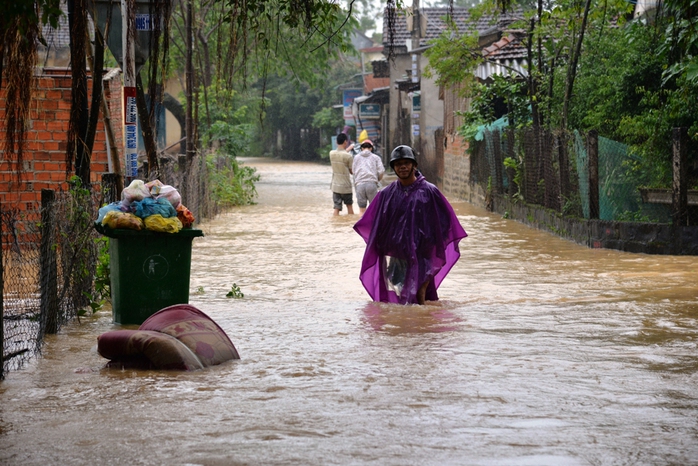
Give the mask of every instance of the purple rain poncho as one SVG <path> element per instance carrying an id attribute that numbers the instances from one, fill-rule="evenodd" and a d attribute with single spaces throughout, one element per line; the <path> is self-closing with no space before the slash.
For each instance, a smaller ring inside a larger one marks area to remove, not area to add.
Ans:
<path id="1" fill-rule="evenodd" d="M 417 295 L 420 285 L 433 278 L 427 288 L 425 299 L 431 301 L 438 300 L 437 289 L 460 256 L 458 242 L 468 236 L 459 222 L 451 206 L 441 192 L 418 172 L 416 181 L 405 189 L 398 179 L 379 192 L 362 217 L 354 226 L 355 230 L 367 243 L 360 274 L 361 282 L 374 301 L 408 304 L 417 302 Z"/>

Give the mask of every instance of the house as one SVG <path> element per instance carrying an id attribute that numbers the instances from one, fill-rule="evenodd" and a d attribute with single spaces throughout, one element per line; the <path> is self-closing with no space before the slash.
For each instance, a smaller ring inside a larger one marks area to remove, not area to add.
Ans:
<path id="1" fill-rule="evenodd" d="M 389 79 L 387 75 L 376 74 L 374 64 L 381 61 L 383 57 L 383 46 L 375 43 L 360 31 L 354 31 L 352 35 L 352 44 L 359 53 L 358 65 L 361 72 L 354 78 L 360 78 L 360 84 L 354 82 L 339 89 L 355 92 L 357 95 L 344 95 L 344 101 L 343 106 L 345 114 L 345 124 L 354 127 L 356 139 L 363 130 L 367 131 L 369 139 L 374 143 L 374 149 L 378 154 L 382 151 L 381 136 L 382 101 L 376 100 L 375 90 L 385 88 L 389 85 Z"/>
<path id="2" fill-rule="evenodd" d="M 430 43 L 448 29 L 446 19 L 449 14 L 458 31 L 477 31 L 482 48 L 500 40 L 505 27 L 520 18 L 520 12 L 516 11 L 496 17 L 484 16 L 473 22 L 468 8 L 423 8 L 416 11 L 385 9 L 383 41 L 384 54 L 389 60 L 390 88 L 388 125 L 386 139 L 387 146 L 392 148 L 403 143 L 412 146 L 418 154 L 420 170 L 430 180 L 441 187 L 444 175 L 444 140 L 446 127 L 451 134 L 456 134 L 454 120 L 448 123 L 444 120 L 454 118 L 454 111 L 462 108 L 453 107 L 453 101 L 445 102 L 445 91 L 437 85 L 434 78 L 425 78 L 421 72 L 428 64 L 428 60 L 422 53 L 430 47 Z M 390 15 L 393 21 L 387 20 Z M 391 34 L 390 25 L 394 28 Z M 483 70 L 484 75 L 489 71 Z"/>
<path id="3" fill-rule="evenodd" d="M 465 200 L 471 201 L 478 200 L 480 204 L 484 204 L 485 193 L 481 191 L 478 185 L 471 182 L 471 168 L 467 142 L 458 133 L 458 128 L 464 123 L 460 113 L 469 110 L 469 100 L 460 94 L 460 88 L 456 86 L 442 89 L 442 98 L 444 106 L 444 117 L 442 146 L 443 154 L 436 176 L 439 186 L 446 195 Z M 498 74 L 509 76 L 515 79 L 524 79 L 528 74 L 528 54 L 524 41 L 526 31 L 512 30 L 499 31 L 500 38 L 482 49 L 483 56 L 486 60 L 478 66 L 475 75 L 480 82 L 486 83 L 491 81 L 493 75 Z"/>
<path id="4" fill-rule="evenodd" d="M 383 64 L 387 64 L 383 58 L 383 45 L 374 45 L 360 50 L 362 66 L 363 94 L 355 99 L 352 104 L 353 121 L 358 135 L 361 131 L 366 130 L 369 138 L 374 144 L 374 152 L 384 157 L 385 151 L 382 128 L 387 125 L 385 106 L 388 102 L 388 95 L 387 91 L 390 83 L 389 76 Z"/>

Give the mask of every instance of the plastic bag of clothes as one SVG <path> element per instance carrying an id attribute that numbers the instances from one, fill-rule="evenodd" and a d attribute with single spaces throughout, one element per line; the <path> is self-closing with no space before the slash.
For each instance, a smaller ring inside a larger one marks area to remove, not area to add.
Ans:
<path id="1" fill-rule="evenodd" d="M 177 213 L 177 217 L 181 222 L 184 228 L 188 228 L 192 226 L 195 221 L 195 218 L 192 212 L 186 207 L 182 204 L 179 204 L 176 208 Z"/>
<path id="2" fill-rule="evenodd" d="M 114 210 L 107 212 L 103 219 L 102 224 L 114 229 L 122 229 L 143 230 L 144 226 L 143 222 L 140 218 L 133 214 Z"/>
<path id="3" fill-rule="evenodd" d="M 104 218 L 108 212 L 113 211 L 125 212 L 127 208 L 126 208 L 119 202 L 115 202 L 104 206 L 99 209 L 98 214 L 97 223 L 103 224 Z"/>
<path id="4" fill-rule="evenodd" d="M 145 183 L 145 185 L 151 193 L 151 195 L 152 195 L 156 194 L 158 189 L 163 186 L 162 182 L 156 179 L 149 182 Z"/>
<path id="5" fill-rule="evenodd" d="M 176 208 L 181 202 L 181 196 L 177 189 L 172 186 L 164 184 L 158 180 L 154 180 L 145 184 L 148 188 L 151 196 L 156 199 L 160 199 L 163 198 L 167 200 Z"/>
<path id="6" fill-rule="evenodd" d="M 170 202 L 170 204 L 176 209 L 181 203 L 181 196 L 177 189 L 172 186 L 168 185 L 163 185 L 159 187 L 155 195 L 151 189 L 151 193 L 155 199 L 165 199 Z"/>
<path id="7" fill-rule="evenodd" d="M 150 216 L 158 214 L 165 218 L 176 217 L 177 213 L 174 207 L 165 199 L 156 199 L 149 197 L 142 200 L 133 202 L 134 212 L 137 216 L 144 219 Z"/>
<path id="8" fill-rule="evenodd" d="M 176 217 L 165 218 L 158 214 L 148 216 L 144 220 L 146 230 L 167 233 L 178 233 L 182 228 L 182 222 Z"/>
<path id="9" fill-rule="evenodd" d="M 130 206 L 133 202 L 140 201 L 146 198 L 150 198 L 151 196 L 150 191 L 142 180 L 133 180 L 128 187 L 124 188 L 122 192 L 122 203 L 127 206 Z"/>

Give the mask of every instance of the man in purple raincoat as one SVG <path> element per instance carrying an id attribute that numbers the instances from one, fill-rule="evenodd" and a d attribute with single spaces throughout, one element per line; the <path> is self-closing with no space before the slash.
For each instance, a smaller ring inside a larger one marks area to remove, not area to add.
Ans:
<path id="1" fill-rule="evenodd" d="M 417 171 L 417 161 L 413 150 L 408 146 L 400 145 L 391 152 L 390 164 L 399 179 L 379 192 L 360 220 L 353 227 L 367 244 L 361 268 L 360 279 L 373 300 L 378 301 L 404 304 L 438 300 L 437 289 L 460 256 L 458 242 L 468 236 L 459 222 L 451 206 L 441 192 Z"/>

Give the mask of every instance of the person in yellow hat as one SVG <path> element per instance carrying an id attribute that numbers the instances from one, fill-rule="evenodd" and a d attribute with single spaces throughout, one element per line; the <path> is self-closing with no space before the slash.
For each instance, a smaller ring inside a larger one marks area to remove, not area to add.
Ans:
<path id="1" fill-rule="evenodd" d="M 381 158 L 377 155 L 373 153 L 373 144 L 371 140 L 365 139 L 360 145 L 361 152 L 353 158 L 352 170 L 354 177 L 354 181 L 357 201 L 361 215 L 365 212 L 368 204 L 373 201 L 378 192 L 379 182 L 383 177 L 385 170 Z"/>
<path id="2" fill-rule="evenodd" d="M 368 139 L 368 133 L 366 129 L 365 129 L 361 131 L 361 132 L 358 139 L 359 144 L 363 143 L 364 141 Z"/>

